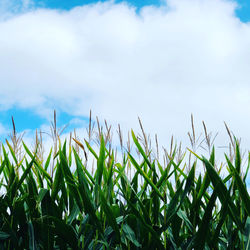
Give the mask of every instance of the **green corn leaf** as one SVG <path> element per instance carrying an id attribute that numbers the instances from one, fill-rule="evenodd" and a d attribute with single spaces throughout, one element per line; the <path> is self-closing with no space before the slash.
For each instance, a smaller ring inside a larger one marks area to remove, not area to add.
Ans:
<path id="1" fill-rule="evenodd" d="M 248 177 L 248 173 L 250 166 L 250 154 L 249 152 L 248 158 L 248 162 L 246 170 L 243 178 L 243 182 L 245 183 L 246 181 L 247 175 Z"/>
<path id="2" fill-rule="evenodd" d="M 19 181 L 16 188 L 18 190 L 22 184 L 23 182 L 26 178 L 32 167 L 34 163 L 35 155 L 34 155 L 33 159 L 31 161 L 27 166 L 27 167 L 24 172 Z"/>
<path id="3" fill-rule="evenodd" d="M 37 169 L 34 169 L 34 173 L 36 177 L 38 184 L 40 188 L 43 188 L 43 181 L 42 177 L 40 173 Z"/>
<path id="4" fill-rule="evenodd" d="M 38 194 L 38 188 L 35 180 L 33 176 L 33 174 L 29 173 L 26 179 L 27 185 L 28 185 L 28 189 L 30 197 L 32 197 L 36 198 L 36 197 Z"/>
<path id="5" fill-rule="evenodd" d="M 110 164 L 108 171 L 107 182 L 106 187 L 107 185 L 108 199 L 111 199 L 111 195 L 113 190 L 114 185 L 113 187 L 113 177 L 114 171 L 113 173 L 114 165 L 114 155 L 112 151 L 112 154 Z"/>
<path id="6" fill-rule="evenodd" d="M 29 222 L 28 225 L 29 241 L 29 248 L 30 250 L 34 250 L 38 249 L 36 247 L 36 242 L 34 232 L 34 228 L 32 222 Z"/>
<path id="7" fill-rule="evenodd" d="M 44 176 L 49 180 L 48 184 L 50 184 L 52 182 L 52 178 L 50 176 L 45 170 L 45 168 L 44 170 L 42 166 L 41 168 L 41 166 L 35 159 L 35 158 L 28 148 L 24 143 L 23 141 L 23 146 L 28 155 L 31 157 L 31 160 L 32 158 L 35 164 L 39 170 L 43 175 Z"/>
<path id="8" fill-rule="evenodd" d="M 157 159 L 157 164 L 158 168 L 160 171 L 160 172 L 162 176 L 164 171 L 162 166 L 161 165 Z"/>
<path id="9" fill-rule="evenodd" d="M 62 166 L 58 166 L 62 168 L 62 172 L 67 184 L 68 188 L 69 191 L 72 196 L 76 201 L 78 206 L 82 212 L 83 206 L 81 199 L 79 195 L 79 192 L 75 183 L 75 179 L 72 174 L 69 167 L 66 159 L 64 154 L 60 149 L 59 151 L 59 155 L 60 161 L 59 165 L 61 165 Z"/>
<path id="10" fill-rule="evenodd" d="M 102 135 L 101 140 L 99 156 L 97 162 L 96 180 L 96 184 L 100 186 L 101 184 L 101 183 L 103 172 L 104 167 L 105 163 L 104 160 L 105 162 L 105 144 L 103 136 Z"/>
<path id="11" fill-rule="evenodd" d="M 66 141 L 65 139 L 63 146 L 61 150 L 61 153 L 63 153 L 65 157 L 66 160 L 67 158 L 66 145 Z"/>
<path id="12" fill-rule="evenodd" d="M 141 222 L 144 227 L 145 227 L 146 231 L 151 233 L 152 235 L 152 237 L 156 244 L 159 250 L 160 249 L 164 249 L 164 246 L 163 246 L 161 241 L 160 240 L 159 234 L 155 231 L 153 227 L 144 220 L 144 218 L 133 204 L 128 201 L 128 203 L 130 207 L 131 211 L 133 211 L 133 213 Z"/>
<path id="13" fill-rule="evenodd" d="M 185 180 L 182 181 L 176 192 L 170 202 L 167 208 L 166 213 L 166 220 L 165 224 L 162 228 L 161 230 L 164 231 L 166 230 L 169 224 L 172 220 L 172 219 L 177 213 L 180 207 L 183 203 L 184 199 L 185 199 L 188 192 L 190 191 L 194 181 L 193 179 L 194 177 L 195 165 L 193 165 L 186 180 L 186 182 L 184 190 L 182 188 Z"/>
<path id="14" fill-rule="evenodd" d="M 240 196 L 244 204 L 244 206 L 248 215 L 249 217 L 250 215 L 250 198 L 247 189 L 242 180 L 240 176 L 239 177 L 238 169 L 233 167 L 232 164 L 228 164 L 233 177 L 234 177 L 236 184 L 240 194 Z M 230 163 L 229 159 L 225 156 L 228 163 Z"/>
<path id="15" fill-rule="evenodd" d="M 69 193 L 67 187 L 66 188 L 66 183 L 64 179 L 64 177 L 60 182 L 59 187 L 62 193 L 62 196 L 60 197 L 61 205 L 63 206 L 63 210 L 67 210 L 68 208 L 68 197 Z M 55 196 L 52 197 L 55 198 Z M 56 193 L 55 190 L 54 192 Z"/>
<path id="16" fill-rule="evenodd" d="M 118 225 L 117 226 L 116 218 L 114 217 L 112 208 L 109 205 L 105 197 L 104 196 L 102 191 L 100 187 L 99 186 L 99 190 L 101 201 L 101 205 L 105 213 L 105 215 L 109 224 L 113 229 L 115 233 L 116 237 L 116 241 L 119 242 L 121 241 L 121 237 Z"/>
<path id="17" fill-rule="evenodd" d="M 177 214 L 182 220 L 187 227 L 190 232 L 193 232 L 193 226 L 189 219 L 188 218 L 188 217 L 185 211 L 184 211 L 180 209 L 179 209 L 177 213 Z"/>
<path id="18" fill-rule="evenodd" d="M 5 240 L 9 238 L 10 236 L 11 235 L 5 232 L 1 231 L 0 232 L 0 240 Z"/>
<path id="19" fill-rule="evenodd" d="M 41 202 L 48 191 L 47 189 L 41 188 L 38 194 L 37 201 L 39 204 Z"/>
<path id="20" fill-rule="evenodd" d="M 142 211 L 144 218 L 145 223 L 147 224 L 151 224 L 151 220 L 149 214 L 141 200 L 135 192 L 129 182 L 128 182 L 126 177 L 124 173 L 122 171 L 121 175 L 121 179 L 122 177 L 127 184 L 127 185 L 130 189 L 130 191 L 134 198 L 137 203 L 138 201 L 138 204 Z M 129 196 L 127 194 L 126 189 L 125 191 L 122 187 L 121 189 L 118 183 L 117 184 L 118 188 L 122 191 L 124 197 L 129 204 L 133 204 L 130 201 Z"/>
<path id="21" fill-rule="evenodd" d="M 155 225 L 157 225 L 159 220 L 160 210 L 160 201 L 159 197 L 155 191 L 153 190 L 151 193 L 151 207 L 153 223 Z M 156 184 L 157 180 L 157 176 L 154 163 L 152 164 L 153 178 L 153 183 Z"/>
<path id="22" fill-rule="evenodd" d="M 172 164 L 172 159 L 168 164 L 166 168 L 161 175 L 160 179 L 159 180 L 156 185 L 157 188 L 160 188 L 165 180 L 171 177 L 172 176 L 167 174 L 169 174 L 169 170 Z M 175 171 L 171 172 L 174 173 L 174 172 Z"/>
<path id="23" fill-rule="evenodd" d="M 74 202 L 73 208 L 68 218 L 67 219 L 67 224 L 71 224 L 78 219 L 77 218 L 77 217 L 81 212 L 77 204 Z"/>
<path id="24" fill-rule="evenodd" d="M 101 185 L 102 180 L 103 172 L 105 165 L 105 144 L 103 136 L 102 135 L 101 140 L 99 156 L 97 160 L 97 168 L 95 176 L 95 185 L 94 189 L 95 193 L 95 201 L 97 205 L 99 202 L 99 188 Z"/>
<path id="25" fill-rule="evenodd" d="M 149 159 L 148 157 L 145 153 L 143 149 L 137 139 L 132 129 L 131 132 L 131 133 L 133 140 L 139 151 L 143 157 L 148 166 L 151 168 L 151 162 L 150 164 Z"/>
<path id="26" fill-rule="evenodd" d="M 98 155 L 96 153 L 87 141 L 85 139 L 85 143 L 90 152 L 92 153 L 96 160 L 98 160 Z"/>
<path id="27" fill-rule="evenodd" d="M 229 210 L 228 206 L 228 202 L 230 198 L 230 192 L 232 190 L 229 190 L 229 192 L 227 194 L 226 200 L 222 205 L 222 207 L 220 211 L 220 215 L 217 221 L 217 224 L 215 229 L 213 233 L 212 234 L 209 244 L 210 248 L 214 249 L 218 248 L 218 244 L 217 244 L 220 238 L 219 236 L 220 236 L 221 229 L 226 220 L 226 219 L 228 216 L 228 210 Z"/>
<path id="28" fill-rule="evenodd" d="M 212 183 L 213 183 L 213 186 L 216 187 L 219 199 L 220 199 L 221 203 L 224 203 L 226 200 L 227 194 L 228 192 L 223 182 L 218 174 L 214 168 L 208 160 L 207 160 L 204 156 L 202 160 L 205 164 L 205 166 L 207 170 Z M 240 230 L 243 230 L 243 228 L 242 224 L 237 216 L 237 210 L 235 206 L 229 198 L 228 205 L 230 214 L 233 219 Z"/>
<path id="29" fill-rule="evenodd" d="M 205 173 L 202 184 L 197 197 L 197 202 L 199 202 L 204 195 L 204 194 L 206 191 L 210 183 L 210 180 L 208 172 L 205 172 Z"/>
<path id="30" fill-rule="evenodd" d="M 124 224 L 122 227 L 122 230 L 126 238 L 131 242 L 137 247 L 141 247 L 141 245 L 137 240 L 134 232 L 128 224 Z"/>
<path id="31" fill-rule="evenodd" d="M 212 218 L 212 211 L 214 207 L 217 196 L 217 194 L 216 187 L 211 197 L 207 206 L 201 222 L 199 226 L 198 233 L 197 231 L 196 237 L 195 244 L 194 248 L 198 250 L 203 249 L 205 245 L 207 236 L 209 232 L 210 225 Z"/>
<path id="32" fill-rule="evenodd" d="M 184 177 L 186 180 L 187 178 L 188 177 L 180 167 L 180 163 L 176 164 L 173 160 L 172 162 L 173 167 L 174 165 L 174 170 L 170 173 L 168 178 L 170 178 L 170 177 L 173 173 L 177 175 L 176 176 L 175 179 L 178 180 L 180 176 L 180 175 Z M 178 178 L 178 176 L 177 173 L 178 175 L 177 170 L 180 174 Z M 184 167 L 183 170 L 185 167 L 184 165 Z"/>
<path id="33" fill-rule="evenodd" d="M 16 164 L 17 165 L 18 165 L 18 161 L 15 154 L 13 149 L 9 143 L 7 139 L 6 138 L 6 143 L 9 149 L 14 160 Z"/>
<path id="34" fill-rule="evenodd" d="M 162 230 L 165 231 L 167 228 L 174 214 L 177 213 L 178 209 L 178 204 L 181 196 L 183 192 L 183 191 L 182 187 L 184 182 L 183 181 L 175 193 L 170 202 L 167 208 L 166 212 L 167 220 L 165 224 L 165 225 Z"/>
<path id="35" fill-rule="evenodd" d="M 79 192 L 81 196 L 83 203 L 85 213 L 90 215 L 93 219 L 93 221 L 100 232 L 102 232 L 102 229 L 101 224 L 95 213 L 96 208 L 95 208 L 93 199 L 92 199 L 90 191 L 88 185 L 89 183 L 83 172 L 83 166 L 80 161 L 79 157 L 75 150 L 73 149 L 74 154 L 76 163 L 77 171 L 79 182 Z"/>
<path id="36" fill-rule="evenodd" d="M 235 140 L 235 168 L 238 174 L 240 174 L 241 162 L 241 158 L 239 144 L 237 140 L 236 139 L 237 138 L 234 138 Z"/>
<path id="37" fill-rule="evenodd" d="M 51 196 L 53 200 L 55 200 L 58 193 L 60 189 L 60 183 L 64 181 L 63 173 L 62 172 L 61 164 L 60 164 L 57 162 L 55 169 L 56 169 L 55 178 L 52 185 L 52 192 Z"/>
<path id="38" fill-rule="evenodd" d="M 45 163 L 44 168 L 46 172 L 48 168 L 51 160 L 52 151 L 52 147 L 50 150 L 50 152 Z"/>
<path id="39" fill-rule="evenodd" d="M 43 216 L 42 219 L 46 219 L 52 222 L 54 226 L 53 226 L 50 224 L 48 225 L 51 230 L 54 234 L 59 236 L 64 242 L 64 243 L 68 244 L 71 248 L 75 250 L 80 249 L 78 248 L 77 239 L 77 235 L 75 231 L 72 226 L 65 223 L 65 221 L 61 220 L 56 217 L 52 216 Z"/>
<path id="40" fill-rule="evenodd" d="M 169 181 L 167 181 L 166 184 L 169 192 L 169 196 L 172 198 L 175 194 L 175 191 L 174 191 L 172 183 Z"/>
<path id="41" fill-rule="evenodd" d="M 158 189 L 146 174 L 140 167 L 136 161 L 135 160 L 129 152 L 128 155 L 132 163 L 140 174 L 142 175 L 147 182 L 157 194 L 158 194 L 160 198 L 164 201 L 164 199 L 162 195 Z"/>
<path id="42" fill-rule="evenodd" d="M 209 161 L 213 166 L 215 163 L 215 150 L 214 146 L 213 146 L 211 154 L 209 160 Z"/>
<path id="43" fill-rule="evenodd" d="M 81 172 L 84 171 L 84 172 L 87 176 L 90 181 L 87 182 L 91 185 L 94 184 L 95 184 L 95 180 L 94 179 L 83 164 L 82 163 L 77 153 L 73 147 L 73 151 L 76 163 L 77 169 L 79 170 L 78 172 L 78 176 L 79 180 L 81 175 L 81 179 L 83 175 L 84 176 L 85 175 Z"/>
<path id="44" fill-rule="evenodd" d="M 202 182 L 202 177 L 200 173 L 199 176 L 197 180 L 196 188 L 196 192 L 197 194 L 200 190 Z M 196 196 L 196 198 L 197 198 L 197 197 Z"/>

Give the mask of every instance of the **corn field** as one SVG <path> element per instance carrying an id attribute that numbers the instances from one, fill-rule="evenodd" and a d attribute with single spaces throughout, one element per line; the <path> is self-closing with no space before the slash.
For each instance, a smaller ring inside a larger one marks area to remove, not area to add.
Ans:
<path id="1" fill-rule="evenodd" d="M 205 157 L 188 148 L 182 152 L 172 141 L 170 150 L 164 150 L 164 159 L 160 161 L 158 145 L 154 154 L 149 140 L 142 127 L 142 137 L 131 131 L 125 148 L 120 126 L 118 130 L 121 147 L 119 158 L 110 141 L 111 129 L 105 121 L 106 131 L 97 123 L 97 140 L 93 139 L 94 128 L 91 116 L 88 131 L 88 137 L 83 140 L 71 135 L 69 141 L 61 141 L 55 118 L 51 132 L 54 142 L 48 155 L 45 157 L 42 151 L 42 141 L 37 133 L 35 148 L 28 147 L 17 134 L 13 119 L 13 131 L 11 139 L 2 144 L 0 160 L 0 249 L 22 249 L 175 249 L 250 249 L 250 200 L 246 183 L 250 162 L 250 153 L 245 164 L 241 153 L 239 141 L 228 131 L 231 141 L 231 153 L 225 155 L 225 163 L 218 165 L 215 158 L 216 152 L 204 125 L 205 137 L 209 150 L 209 157 Z M 191 143 L 195 143 L 195 129 L 189 134 Z M 224 177 L 221 173 L 222 168 L 228 172 Z"/>

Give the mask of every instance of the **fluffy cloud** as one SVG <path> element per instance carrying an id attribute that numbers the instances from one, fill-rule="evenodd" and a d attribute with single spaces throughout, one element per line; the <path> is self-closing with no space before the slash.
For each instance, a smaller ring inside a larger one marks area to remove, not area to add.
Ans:
<path id="1" fill-rule="evenodd" d="M 242 23 L 235 15 L 236 3 L 225 0 L 170 0 L 160 7 L 143 7 L 138 14 L 134 7 L 125 3 L 117 4 L 110 2 L 93 4 L 75 8 L 69 11 L 60 11 L 45 9 L 36 9 L 13 15 L 0 21 L 0 73 L 1 77 L 0 100 L 0 109 L 7 109 L 14 105 L 24 108 L 32 108 L 42 115 L 47 115 L 50 110 L 59 107 L 70 114 L 87 116 L 90 109 L 101 118 L 105 118 L 113 124 L 120 122 L 124 128 L 137 127 L 137 116 L 141 117 L 147 131 L 156 132 L 165 140 L 173 133 L 181 140 L 189 128 L 189 117 L 192 112 L 197 121 L 205 120 L 212 131 L 222 131 L 224 119 L 239 136 L 247 137 L 250 120 L 249 99 L 250 87 L 249 83 L 250 75 L 250 23 Z M 223 129 L 222 144 L 226 134 Z"/>

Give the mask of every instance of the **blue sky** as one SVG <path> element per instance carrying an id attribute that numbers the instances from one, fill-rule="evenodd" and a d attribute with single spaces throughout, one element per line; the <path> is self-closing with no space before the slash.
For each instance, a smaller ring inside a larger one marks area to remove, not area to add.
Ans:
<path id="1" fill-rule="evenodd" d="M 63 1 L 57 0 L 35 0 L 36 5 L 39 6 L 43 6 L 47 8 L 59 9 L 63 9 L 68 10 L 75 7 L 80 6 L 84 4 L 90 4 L 98 2 L 99 1 L 91 0 L 75 0 L 69 1 L 61 0 Z M 236 1 L 239 5 L 239 7 L 237 11 L 236 10 L 237 15 L 242 21 L 246 22 L 250 20 L 250 1 L 246 0 L 238 0 Z M 165 2 L 162 0 L 142 0 L 144 1 L 138 0 L 128 0 L 130 1 L 125 1 L 132 5 L 137 7 L 139 9 L 144 6 L 151 5 L 158 6 L 163 4 Z M 124 2 L 120 0 L 119 0 L 113 1 L 117 3 Z M 105 0 L 100 1 L 104 3 Z"/>
<path id="2" fill-rule="evenodd" d="M 250 21 L 250 1 L 246 0 L 239 0 L 237 1 L 240 6 L 241 6 L 236 12 L 238 16 L 243 22 L 247 22 Z"/>
<path id="3" fill-rule="evenodd" d="M 67 9 L 67 10 L 77 6 L 80 6 L 86 4 L 90 4 L 98 2 L 94 0 L 77 0 L 69 1 L 51 0 L 47 0 L 39 1 L 40 0 L 36 1 L 38 4 L 43 5 L 49 8 L 63 9 Z M 149 0 L 141 1 L 135 0 L 134 0 L 127 1 L 127 2 L 139 8 L 144 6 L 147 5 L 154 5 L 158 6 L 160 5 L 162 1 L 158 0 Z M 123 2 L 118 0 L 114 1 L 117 3 Z M 104 0 L 100 1 L 102 2 L 106 1 Z"/>
<path id="4" fill-rule="evenodd" d="M 247 108 L 250 104 L 249 93 L 249 79 L 250 1 L 208 0 L 164 0 L 129 1 L 122 5 L 120 0 L 96 5 L 96 1 L 22 0 L 3 0 L 0 4 L 0 12 L 7 17 L 0 19 L 0 55 L 0 71 L 2 85 L 0 89 L 0 138 L 5 138 L 11 128 L 11 116 L 14 116 L 18 132 L 49 126 L 53 116 L 53 110 L 57 109 L 59 126 L 69 123 L 71 128 L 83 126 L 79 119 L 86 121 L 90 108 L 97 115 L 108 120 L 112 124 L 121 123 L 127 130 L 137 125 L 137 116 L 141 117 L 149 131 L 153 134 L 156 132 L 165 138 L 174 133 L 180 139 L 185 136 L 189 128 L 189 121 L 191 112 L 200 123 L 203 119 L 208 122 L 212 131 L 223 130 L 223 121 L 227 122 L 239 136 L 247 135 L 250 121 L 250 114 Z M 250 146 L 250 138 L 244 144 Z M 222 133 L 222 143 L 226 136 Z M 161 125 L 167 123 L 168 129 Z M 130 6 L 136 6 L 136 11 Z M 91 2 L 92 6 L 86 7 Z M 73 9 L 79 6 L 83 8 Z"/>
<path id="5" fill-rule="evenodd" d="M 7 110 L 1 111 L 0 123 L 12 126 L 12 116 L 13 116 L 16 128 L 18 132 L 20 132 L 26 130 L 34 130 L 39 129 L 39 127 L 43 124 L 50 124 L 53 120 L 53 112 L 51 112 L 51 118 L 49 119 L 45 117 L 38 115 L 34 110 L 30 109 L 22 109 L 18 107 L 13 107 Z M 71 124 L 72 119 L 81 119 L 85 120 L 84 117 L 72 116 L 69 113 L 58 110 L 57 111 L 57 124 L 59 128 L 63 128 L 66 124 L 67 126 L 66 132 L 67 131 L 71 131 L 74 129 L 74 125 Z M 2 135 L 2 140 L 3 138 L 6 135 Z"/>

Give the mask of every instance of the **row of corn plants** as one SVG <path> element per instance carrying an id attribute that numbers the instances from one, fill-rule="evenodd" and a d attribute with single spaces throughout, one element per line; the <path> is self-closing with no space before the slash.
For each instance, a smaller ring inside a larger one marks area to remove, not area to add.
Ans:
<path id="1" fill-rule="evenodd" d="M 217 167 L 215 156 L 215 147 L 211 148 L 210 156 L 206 158 L 189 149 L 180 158 L 177 145 L 167 154 L 165 164 L 161 163 L 159 159 L 152 157 L 152 151 L 145 147 L 136 135 L 131 131 L 132 142 L 140 158 L 131 151 L 123 150 L 121 160 L 117 160 L 114 151 L 102 133 L 99 134 L 98 148 L 92 146 L 88 139 L 82 144 L 78 138 L 74 139 L 75 145 L 59 142 L 58 146 L 51 149 L 46 159 L 42 160 L 39 151 L 39 142 L 33 151 L 23 141 L 21 147 L 25 152 L 21 158 L 14 145 L 6 140 L 6 144 L 2 145 L 2 152 L 0 166 L 0 249 L 154 249 L 250 249 L 250 200 L 247 188 L 247 176 L 250 163 L 250 154 L 247 162 L 243 163 L 238 141 L 234 139 L 234 158 L 225 155 L 225 164 Z M 89 153 L 88 159 L 92 158 L 95 165 L 92 172 L 87 167 L 87 157 L 83 157 L 80 150 L 85 154 Z M 193 158 L 191 165 L 186 160 L 185 154 L 190 154 Z M 222 168 L 226 169 L 227 174 L 221 175 Z M 198 170 L 202 168 L 203 172 Z"/>

